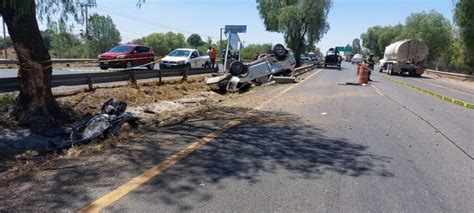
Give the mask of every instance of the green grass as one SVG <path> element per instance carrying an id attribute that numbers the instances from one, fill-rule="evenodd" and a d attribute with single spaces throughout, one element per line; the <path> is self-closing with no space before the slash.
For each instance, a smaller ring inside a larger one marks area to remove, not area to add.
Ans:
<path id="1" fill-rule="evenodd" d="M 10 94 L 6 94 L 8 95 L 4 95 L 0 96 L 0 105 L 11 105 L 15 104 L 16 100 L 15 101 L 16 97 L 17 96 Z"/>

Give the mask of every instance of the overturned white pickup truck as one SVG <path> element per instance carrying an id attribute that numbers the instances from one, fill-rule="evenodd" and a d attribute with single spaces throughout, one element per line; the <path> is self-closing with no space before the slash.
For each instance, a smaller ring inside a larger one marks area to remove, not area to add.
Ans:
<path id="1" fill-rule="evenodd" d="M 258 59 L 247 64 L 237 61 L 232 62 L 228 71 L 221 75 L 210 78 L 206 80 L 206 84 L 210 86 L 212 90 L 222 93 L 225 92 L 234 92 L 244 90 L 253 84 L 251 83 L 265 83 L 271 81 L 273 76 L 279 76 L 292 77 L 295 71 L 296 61 L 294 56 L 291 50 L 287 49 L 282 44 L 277 44 L 272 49 L 273 54 L 261 55 Z"/>

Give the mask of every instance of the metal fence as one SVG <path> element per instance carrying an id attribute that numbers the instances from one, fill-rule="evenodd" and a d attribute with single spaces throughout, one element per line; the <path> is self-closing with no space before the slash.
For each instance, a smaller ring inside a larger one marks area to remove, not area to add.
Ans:
<path id="1" fill-rule="evenodd" d="M 89 85 L 89 89 L 93 89 L 93 84 L 103 83 L 107 83 L 125 81 L 130 81 L 135 84 L 137 80 L 145 79 L 158 78 L 161 83 L 161 77 L 177 77 L 181 76 L 186 79 L 188 75 L 195 75 L 212 73 L 217 72 L 217 69 L 204 69 L 200 68 L 198 69 L 180 69 L 158 70 L 129 70 L 112 72 L 98 73 L 85 73 L 77 74 L 57 75 L 53 75 L 51 85 L 52 87 L 65 86 L 70 86 Z M 19 90 L 21 78 L 4 78 L 0 80 L 0 92 L 11 92 Z"/>

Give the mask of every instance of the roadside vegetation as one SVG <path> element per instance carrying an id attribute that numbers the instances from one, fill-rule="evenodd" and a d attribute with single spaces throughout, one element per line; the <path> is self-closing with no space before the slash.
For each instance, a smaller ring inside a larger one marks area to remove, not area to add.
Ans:
<path id="1" fill-rule="evenodd" d="M 474 57 L 471 54 L 474 50 L 474 15 L 468 8 L 474 7 L 473 1 L 467 0 L 456 1 L 454 23 L 437 11 L 414 13 L 407 17 L 404 23 L 387 26 L 375 26 L 368 28 L 366 32 L 361 35 L 362 46 L 366 48 L 366 52 L 362 49 L 358 39 L 354 39 L 353 46 L 353 54 L 359 53 L 364 54 L 373 53 L 376 59 L 383 58 L 385 47 L 397 41 L 413 38 L 422 40 L 428 47 L 430 52 L 428 60 L 428 68 L 438 70 L 473 74 Z"/>

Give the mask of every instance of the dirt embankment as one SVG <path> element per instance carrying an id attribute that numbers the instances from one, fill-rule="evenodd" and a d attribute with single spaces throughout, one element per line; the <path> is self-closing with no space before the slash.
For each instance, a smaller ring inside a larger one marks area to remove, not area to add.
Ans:
<path id="1" fill-rule="evenodd" d="M 62 107 L 71 111 L 71 121 L 80 121 L 83 115 L 88 113 L 95 114 L 100 112 L 102 104 L 111 98 L 128 103 L 127 111 L 131 112 L 140 118 L 143 129 L 175 124 L 183 122 L 187 119 L 192 117 L 194 112 L 206 108 L 210 108 L 212 104 L 221 101 L 226 97 L 209 91 L 203 77 L 194 77 L 185 82 L 178 80 L 170 80 L 160 85 L 156 82 L 142 83 L 136 88 L 129 85 L 104 88 L 99 88 L 92 92 L 84 91 L 79 91 L 72 94 L 56 94 L 56 99 Z M 8 109 L 14 101 L 11 97 L 7 97 L 4 102 L 0 102 L 0 148 L 0 182 L 30 174 L 47 167 L 49 162 L 59 158 L 93 152 L 112 147 L 116 144 L 126 141 L 135 137 L 140 137 L 141 131 L 133 131 L 126 124 L 118 136 L 111 138 L 101 138 L 86 145 L 75 147 L 59 152 L 52 152 L 45 150 L 45 145 L 53 139 L 17 126 L 8 113 Z M 62 124 L 73 128 L 75 122 Z"/>

